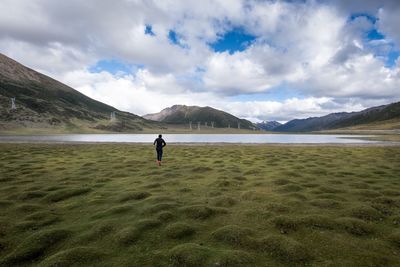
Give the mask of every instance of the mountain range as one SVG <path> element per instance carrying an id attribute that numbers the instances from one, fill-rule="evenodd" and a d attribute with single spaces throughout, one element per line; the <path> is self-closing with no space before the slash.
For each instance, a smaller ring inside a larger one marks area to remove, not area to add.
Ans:
<path id="1" fill-rule="evenodd" d="M 370 108 L 357 112 L 345 112 L 328 114 L 328 115 L 320 117 L 313 117 L 305 119 L 295 119 L 288 122 L 273 129 L 273 131 L 286 132 L 305 132 L 327 130 L 347 128 L 366 129 L 400 129 L 400 102 L 394 103 Z"/>
<path id="2" fill-rule="evenodd" d="M 257 127 L 262 130 L 268 131 L 272 131 L 278 127 L 282 125 L 282 124 L 276 121 L 262 121 L 264 122 L 256 123 L 256 125 Z"/>
<path id="3" fill-rule="evenodd" d="M 198 121 L 203 127 L 207 123 L 207 127 L 221 128 L 226 128 L 230 127 L 233 128 L 250 129 L 254 129 L 255 125 L 250 121 L 233 116 L 233 115 L 223 111 L 209 107 L 188 106 L 184 105 L 174 105 L 174 106 L 166 108 L 161 111 L 157 113 L 144 115 L 143 117 L 146 119 L 161 122 L 172 124 L 188 124 L 192 121 L 193 127 L 197 127 Z"/>

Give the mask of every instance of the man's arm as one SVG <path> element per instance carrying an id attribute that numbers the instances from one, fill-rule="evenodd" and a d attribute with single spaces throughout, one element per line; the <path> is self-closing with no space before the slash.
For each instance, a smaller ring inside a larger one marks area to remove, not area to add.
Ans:
<path id="1" fill-rule="evenodd" d="M 163 139 L 163 147 L 167 146 L 166 145 L 166 143 Z"/>
<path id="2" fill-rule="evenodd" d="M 153 145 L 155 145 L 157 140 L 154 140 Z"/>

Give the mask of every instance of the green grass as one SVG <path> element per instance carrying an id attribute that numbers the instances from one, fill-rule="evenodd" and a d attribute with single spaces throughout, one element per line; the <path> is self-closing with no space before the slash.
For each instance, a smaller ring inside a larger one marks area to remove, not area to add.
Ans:
<path id="1" fill-rule="evenodd" d="M 225 145 L 208 146 L 172 145 L 166 147 L 163 167 L 156 167 L 153 147 L 144 145 L 108 144 L 86 145 L 0 144 L 0 266 L 265 266 L 399 266 L 400 257 L 400 147 Z"/>

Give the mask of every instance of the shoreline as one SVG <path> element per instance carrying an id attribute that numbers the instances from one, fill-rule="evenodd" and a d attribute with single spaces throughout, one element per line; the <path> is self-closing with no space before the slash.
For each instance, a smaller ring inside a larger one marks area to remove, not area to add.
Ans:
<path id="1" fill-rule="evenodd" d="M 169 142 L 167 146 L 271 146 L 278 147 L 276 146 L 293 147 L 349 147 L 396 147 L 400 146 L 400 142 L 395 142 L 385 141 L 379 142 L 374 143 L 240 143 L 218 142 L 212 143 L 208 142 L 191 142 L 183 143 L 173 142 Z M 7 144 L 22 144 L 45 145 L 130 145 L 149 146 L 153 146 L 151 142 L 96 142 L 62 141 L 4 141 L 0 140 L 0 145 Z"/>

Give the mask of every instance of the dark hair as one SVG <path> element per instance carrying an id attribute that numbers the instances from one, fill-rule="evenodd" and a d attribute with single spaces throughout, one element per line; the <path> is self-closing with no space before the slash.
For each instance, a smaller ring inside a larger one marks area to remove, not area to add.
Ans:
<path id="1" fill-rule="evenodd" d="M 161 138 L 162 136 L 160 133 L 158 137 Z"/>

